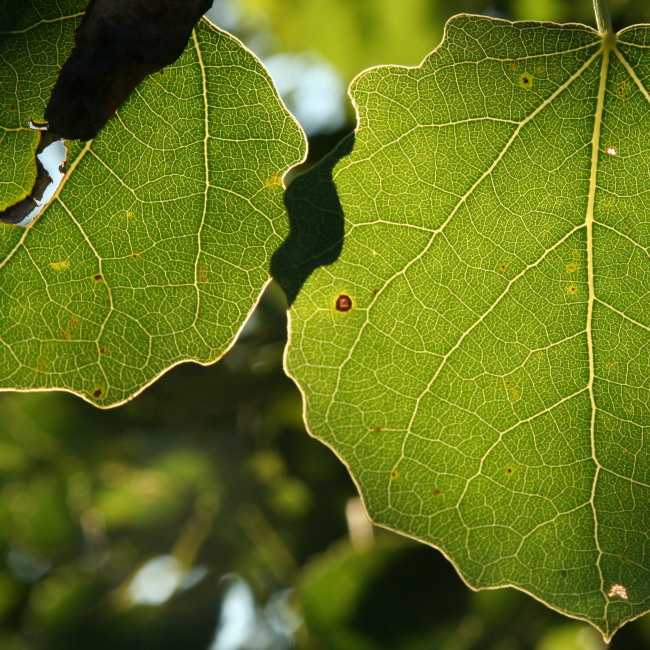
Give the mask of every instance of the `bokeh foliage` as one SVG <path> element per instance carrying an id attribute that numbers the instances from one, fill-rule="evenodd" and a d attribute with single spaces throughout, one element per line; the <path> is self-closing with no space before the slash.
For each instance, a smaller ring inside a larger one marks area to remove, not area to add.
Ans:
<path id="1" fill-rule="evenodd" d="M 262 302 L 243 338 L 218 366 L 180 365 L 129 404 L 112 411 L 99 411 L 67 394 L 0 394 L 0 647 L 7 650 L 207 649 L 213 638 L 226 585 L 220 578 L 235 571 L 252 585 L 260 619 L 274 595 L 294 587 L 290 604 L 305 621 L 293 635 L 295 647 L 311 650 L 383 649 L 597 650 L 603 646 L 586 625 L 570 622 L 512 589 L 471 593 L 439 553 L 385 533 L 359 549 L 350 542 L 344 517 L 345 502 L 355 494 L 347 474 L 328 449 L 308 438 L 302 426 L 299 395 L 280 369 L 285 328 L 283 297 L 276 291 Z M 253 23 L 240 20 L 238 33 L 255 41 L 262 21 L 271 26 L 276 49 L 319 49 L 325 53 L 348 52 L 342 34 L 355 38 L 351 53 L 340 56 L 340 74 L 348 80 L 368 65 L 390 63 L 417 64 L 439 41 L 444 20 L 458 11 L 484 12 L 488 2 L 411 0 L 402 3 L 400 47 L 393 49 L 383 29 L 355 31 L 343 24 L 354 11 L 375 25 L 385 24 L 384 3 L 355 0 L 328 4 L 326 16 L 311 24 L 303 20 L 304 8 L 297 0 L 271 0 Z M 177 541 L 203 517 L 211 519 L 209 533 L 188 535 L 199 547 L 188 563 L 208 570 L 202 580 L 158 606 L 135 604 L 121 598 L 139 568 L 153 558 L 178 552 Z M 590 1 L 514 0 L 488 4 L 506 17 L 592 21 Z M 650 620 L 646 617 L 621 629 L 609 648 L 619 650 L 650 647 Z M 612 3 L 618 27 L 650 19 L 650 7 L 642 0 Z M 310 150 L 323 152 L 337 144 L 339 135 L 315 137 Z M 288 17 L 301 39 L 294 44 L 278 25 L 278 16 Z M 274 639 L 273 650 L 286 647 L 286 641 Z M 249 643 L 240 647 L 262 650 L 264 645 Z M 246 9 L 254 0 L 233 0 Z"/>

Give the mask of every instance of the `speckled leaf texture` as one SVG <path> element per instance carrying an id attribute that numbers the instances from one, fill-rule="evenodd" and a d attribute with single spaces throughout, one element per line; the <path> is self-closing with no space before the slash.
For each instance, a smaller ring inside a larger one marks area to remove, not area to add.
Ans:
<path id="1" fill-rule="evenodd" d="M 650 27 L 635 27 L 622 31 L 615 46 L 585 26 L 510 22 L 461 15 L 448 22 L 444 43 L 417 68 L 384 66 L 366 71 L 353 82 L 350 92 L 360 117 L 353 151 L 336 164 L 333 177 L 346 233 L 338 261 L 318 268 L 304 284 L 291 310 L 291 337 L 286 366 L 304 393 L 306 418 L 311 432 L 334 449 L 350 469 L 374 521 L 442 549 L 472 588 L 513 585 L 561 612 L 595 625 L 607 639 L 623 624 L 647 611 L 650 604 L 650 473 L 648 449 L 650 430 Z M 300 180 L 318 191 L 324 176 L 316 171 Z"/>
<path id="2" fill-rule="evenodd" d="M 68 389 L 101 406 L 114 406 L 131 397 L 173 365 L 189 359 L 208 364 L 221 356 L 233 343 L 269 278 L 269 258 L 288 230 L 282 198 L 284 172 L 304 157 L 304 134 L 282 104 L 269 77 L 259 61 L 237 40 L 203 20 L 199 23 L 182 57 L 172 66 L 146 79 L 96 138 L 85 146 L 70 141 L 66 181 L 57 197 L 30 227 L 0 226 L 0 389 Z M 28 193 L 33 181 L 36 134 L 26 128 L 28 118 L 40 120 L 59 69 L 70 50 L 85 1 L 42 1 L 28 5 L 12 0 L 0 11 L 0 208 Z"/>

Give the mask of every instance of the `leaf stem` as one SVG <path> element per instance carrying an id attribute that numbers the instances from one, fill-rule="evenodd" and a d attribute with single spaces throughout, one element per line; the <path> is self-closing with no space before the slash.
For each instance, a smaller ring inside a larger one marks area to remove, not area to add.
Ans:
<path id="1" fill-rule="evenodd" d="M 614 34 L 613 29 L 609 4 L 607 0 L 593 0 L 593 3 L 597 26 L 598 30 L 603 37 L 608 38 L 606 37 L 612 38 Z"/>

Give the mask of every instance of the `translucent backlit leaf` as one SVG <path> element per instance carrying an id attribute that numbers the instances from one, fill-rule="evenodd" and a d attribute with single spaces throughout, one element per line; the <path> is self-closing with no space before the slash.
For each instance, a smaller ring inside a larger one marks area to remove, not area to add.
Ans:
<path id="1" fill-rule="evenodd" d="M 305 147 L 303 133 L 281 103 L 269 77 L 258 60 L 235 39 L 202 20 L 179 61 L 146 80 L 95 139 L 84 145 L 69 141 L 68 168 L 62 187 L 42 215 L 27 228 L 0 226 L 0 389 L 70 389 L 100 406 L 113 406 L 131 397 L 174 364 L 190 359 L 205 363 L 218 359 L 233 342 L 268 280 L 268 260 L 286 232 L 282 201 L 284 172 L 303 158 Z M 69 52 L 85 3 L 43 1 L 28 7 L 14 0 L 5 4 L 0 21 L 0 209 L 27 195 L 34 181 L 36 133 L 28 129 L 28 119 L 40 120 L 60 66 Z"/>
<path id="2" fill-rule="evenodd" d="M 327 163 L 298 180 L 290 190 L 289 206 L 294 230 L 320 210 L 325 248 L 341 251 L 335 262 L 318 257 L 303 240 L 303 277 L 286 269 L 281 279 L 294 294 L 287 368 L 303 390 L 307 423 L 314 435 L 330 445 L 349 467 L 374 521 L 441 548 L 473 588 L 513 585 L 570 616 L 588 621 L 609 638 L 622 624 L 646 612 L 650 605 L 649 487 L 650 375 L 650 160 L 650 28 L 642 26 L 621 31 L 616 43 L 583 26 L 509 22 L 461 15 L 448 22 L 444 43 L 417 68 L 389 66 L 364 71 L 350 87 L 360 120 L 351 154 L 343 150 Z M 343 246 L 335 246 L 337 230 L 344 231 Z"/>

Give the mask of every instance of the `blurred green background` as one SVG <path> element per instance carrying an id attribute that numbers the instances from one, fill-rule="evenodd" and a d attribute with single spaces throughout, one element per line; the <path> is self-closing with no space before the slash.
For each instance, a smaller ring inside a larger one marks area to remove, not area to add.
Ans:
<path id="1" fill-rule="evenodd" d="M 470 591 L 439 552 L 368 525 L 348 475 L 333 454 L 303 431 L 299 393 L 281 369 L 286 333 L 284 295 L 272 284 L 235 347 L 220 364 L 206 368 L 188 363 L 173 370 L 131 403 L 111 411 L 99 411 L 69 394 L 0 394 L 0 650 L 289 650 L 468 650 L 596 650 L 606 647 L 589 626 L 563 618 L 516 590 Z M 483 13 L 503 18 L 593 22 L 591 0 L 518 0 L 489 2 L 468 0 L 217 0 L 210 17 L 243 39 L 268 65 L 289 105 L 309 132 L 312 162 L 328 151 L 354 124 L 344 90 L 353 76 L 369 65 L 392 63 L 415 65 L 439 42 L 445 20 L 457 12 Z M 650 616 L 627 625 L 609 646 L 617 650 L 650 648 Z M 615 27 L 650 20 L 650 4 L 645 0 L 612 0 Z"/>

